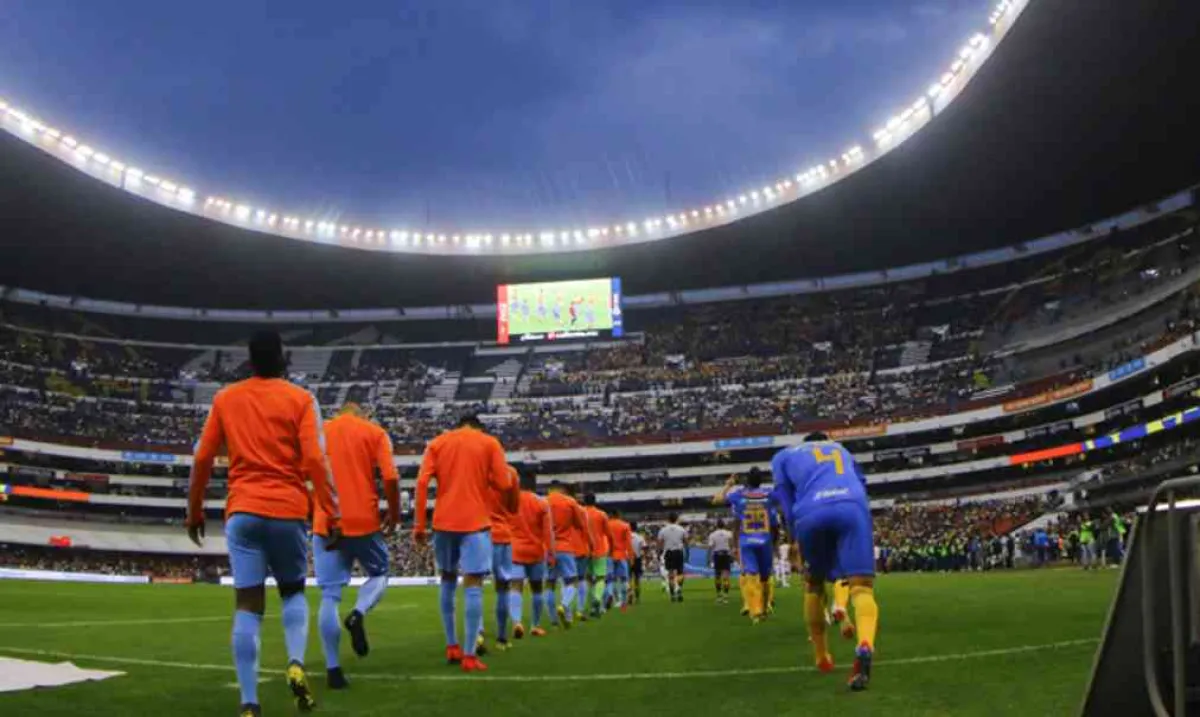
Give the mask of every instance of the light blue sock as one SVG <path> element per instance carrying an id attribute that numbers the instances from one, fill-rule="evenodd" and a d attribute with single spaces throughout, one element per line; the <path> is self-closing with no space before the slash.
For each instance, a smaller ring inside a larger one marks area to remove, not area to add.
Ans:
<path id="1" fill-rule="evenodd" d="M 519 624 L 523 623 L 523 598 L 522 591 L 517 589 L 511 589 L 507 595 L 509 617 L 515 624 Z"/>
<path id="2" fill-rule="evenodd" d="M 544 596 L 545 604 L 550 613 L 552 623 L 556 622 L 555 606 L 558 604 L 556 600 L 555 590 L 552 584 L 543 594 Z"/>
<path id="3" fill-rule="evenodd" d="M 286 647 L 289 663 L 294 662 L 304 664 L 309 628 L 309 607 L 303 592 L 293 594 L 283 599 L 281 613 Z"/>
<path id="4" fill-rule="evenodd" d="M 546 593 L 532 593 L 532 627 L 540 627 L 543 611 L 544 605 L 552 605 L 554 602 L 545 602 L 547 595 Z"/>
<path id="5" fill-rule="evenodd" d="M 359 589 L 356 602 L 355 609 L 365 616 L 380 602 L 387 588 L 387 575 L 369 578 Z"/>
<path id="6" fill-rule="evenodd" d="M 568 584 L 564 586 L 562 593 L 562 604 L 567 614 L 568 620 L 573 612 L 573 607 L 576 595 L 576 584 Z"/>
<path id="7" fill-rule="evenodd" d="M 579 586 L 576 597 L 577 597 L 577 601 L 576 608 L 577 612 L 582 613 L 586 610 L 588 591 L 586 581 L 582 581 Z"/>
<path id="8" fill-rule="evenodd" d="M 627 604 L 628 596 L 628 583 L 623 581 L 624 582 L 619 583 L 618 590 L 619 588 L 619 602 L 621 606 L 625 606 Z"/>
<path id="9" fill-rule="evenodd" d="M 509 613 L 507 600 L 503 598 L 509 593 L 505 590 L 501 592 L 497 592 L 494 607 L 497 626 L 497 640 L 506 641 L 508 636 L 507 632 Z"/>
<path id="10" fill-rule="evenodd" d="M 469 637 L 464 648 L 465 655 L 474 656 L 476 651 L 476 643 L 475 636 L 481 632 L 483 624 L 483 590 L 481 586 L 473 586 L 464 588 L 465 618 L 465 634 Z"/>
<path id="11" fill-rule="evenodd" d="M 234 615 L 232 634 L 232 650 L 241 696 L 241 704 L 258 704 L 257 684 L 259 668 L 260 638 L 262 615 L 239 610 Z"/>
<path id="12" fill-rule="evenodd" d="M 339 650 L 341 631 L 340 618 L 338 612 L 341 599 L 341 587 L 324 588 L 318 614 L 318 627 L 327 669 L 340 668 Z"/>
<path id="13" fill-rule="evenodd" d="M 440 584 L 440 609 L 447 645 L 452 646 L 458 645 L 455 609 L 455 602 L 457 582 L 443 580 Z M 473 644 L 475 640 L 468 641 Z"/>

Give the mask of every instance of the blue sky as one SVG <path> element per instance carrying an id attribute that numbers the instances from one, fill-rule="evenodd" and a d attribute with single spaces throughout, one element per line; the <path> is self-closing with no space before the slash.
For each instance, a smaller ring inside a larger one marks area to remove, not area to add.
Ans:
<path id="1" fill-rule="evenodd" d="M 6 0 L 0 3 L 0 94 L 110 153 L 207 190 L 278 210 L 381 225 L 472 230 L 535 229 L 628 219 L 705 202 L 838 154 L 853 142 L 865 143 L 879 123 L 920 94 L 972 32 L 984 28 L 991 3 L 984 0 L 589 0 L 209 0 L 202 4 L 142 0 Z"/>

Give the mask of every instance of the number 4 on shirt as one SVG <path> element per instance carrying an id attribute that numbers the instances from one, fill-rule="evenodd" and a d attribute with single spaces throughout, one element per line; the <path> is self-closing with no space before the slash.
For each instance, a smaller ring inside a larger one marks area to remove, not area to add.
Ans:
<path id="1" fill-rule="evenodd" d="M 845 474 L 845 466 L 842 454 L 840 450 L 836 448 L 831 448 L 827 451 L 820 446 L 812 447 L 812 454 L 815 460 L 818 464 L 832 462 L 834 465 L 836 474 L 840 476 Z"/>

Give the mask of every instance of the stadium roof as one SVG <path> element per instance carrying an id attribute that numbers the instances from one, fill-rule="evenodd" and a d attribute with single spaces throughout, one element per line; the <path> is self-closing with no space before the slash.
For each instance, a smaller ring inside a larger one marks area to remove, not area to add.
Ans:
<path id="1" fill-rule="evenodd" d="M 962 95 L 915 136 L 867 168 L 810 197 L 725 226 L 659 242 L 582 252 L 505 257 L 440 257 L 382 253 L 305 243 L 237 228 L 182 213 L 131 196 L 76 171 L 6 133 L 0 133 L 1 284 L 63 294 L 147 303 L 235 308 L 314 308 L 478 303 L 493 297 L 496 283 L 612 275 L 622 276 L 628 294 L 778 280 L 889 267 L 1006 245 L 1088 223 L 1169 194 L 1200 179 L 1200 97 L 1194 92 L 1200 49 L 1192 36 L 1200 21 L 1200 5 L 1182 0 L 1154 4 L 1113 2 L 1078 4 L 1035 0 Z"/>

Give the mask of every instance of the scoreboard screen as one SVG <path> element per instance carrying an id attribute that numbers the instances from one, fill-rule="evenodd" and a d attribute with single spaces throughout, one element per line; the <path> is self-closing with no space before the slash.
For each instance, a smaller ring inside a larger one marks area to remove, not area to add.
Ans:
<path id="1" fill-rule="evenodd" d="M 507 344 L 513 341 L 525 342 L 604 337 L 618 337 L 622 335 L 621 286 L 619 277 L 568 281 L 498 285 L 497 290 L 497 343 Z"/>

